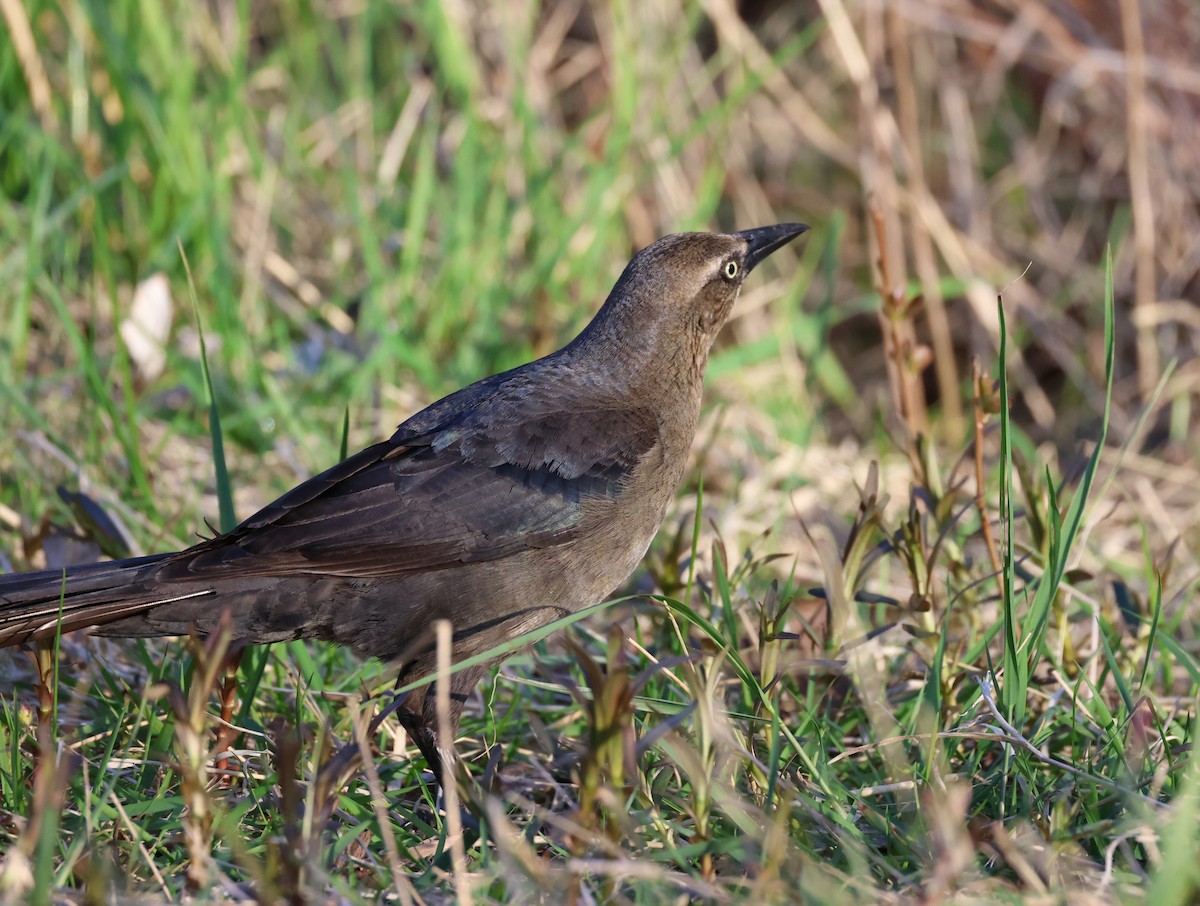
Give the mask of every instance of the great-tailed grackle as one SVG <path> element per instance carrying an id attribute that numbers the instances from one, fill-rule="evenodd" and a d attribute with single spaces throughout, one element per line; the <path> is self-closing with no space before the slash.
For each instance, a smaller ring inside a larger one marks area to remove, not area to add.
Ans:
<path id="1" fill-rule="evenodd" d="M 696 426 L 709 350 L 754 265 L 808 229 L 801 224 L 781 224 L 729 234 L 677 234 L 661 239 L 634 256 L 592 322 L 570 343 L 553 354 L 461 389 L 406 420 L 390 439 L 367 448 L 293 489 L 233 530 L 179 552 L 70 568 L 0 577 L 0 647 L 93 625 L 103 635 L 133 637 L 213 632 L 228 611 L 235 638 L 256 644 L 310 637 L 343 643 L 361 655 L 397 661 L 400 683 L 433 673 L 434 649 L 421 632 L 439 618 L 453 623 L 453 657 L 457 662 L 602 599 L 627 579 L 645 553 L 681 481 Z M 434 689 L 429 685 L 403 701 L 399 716 L 436 773 L 440 769 Z M 453 674 L 451 716 L 455 730 L 464 699 L 486 670 L 481 666 Z"/>

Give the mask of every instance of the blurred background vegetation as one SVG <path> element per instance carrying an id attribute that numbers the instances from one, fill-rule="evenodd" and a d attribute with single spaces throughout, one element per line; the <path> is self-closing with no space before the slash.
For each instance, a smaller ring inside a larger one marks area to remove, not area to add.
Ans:
<path id="1" fill-rule="evenodd" d="M 996 296 L 1003 292 L 1012 437 L 1022 475 L 1018 519 L 1055 521 L 1107 423 L 1101 480 L 1067 578 L 1085 589 L 1060 600 L 1058 639 L 1035 660 L 1028 691 L 1040 724 L 1015 728 L 1070 763 L 1167 803 L 1179 795 L 1194 716 L 1198 454 L 1194 409 L 1200 389 L 1200 8 L 1188 0 L 812 0 L 312 1 L 0 0 L 0 560 L 6 570 L 187 544 L 218 509 L 200 345 L 203 336 L 240 518 L 337 458 L 346 422 L 352 450 L 384 436 L 419 407 L 468 382 L 557 348 L 586 323 L 634 250 L 671 231 L 742 228 L 797 219 L 814 227 L 805 245 L 777 253 L 750 282 L 713 358 L 695 471 L 636 591 L 691 592 L 729 615 L 715 644 L 736 651 L 803 636 L 813 650 L 773 693 L 759 666 L 736 681 L 784 698 L 773 719 L 819 712 L 770 754 L 777 766 L 810 744 L 843 769 L 822 768 L 813 809 L 854 842 L 838 846 L 812 815 L 743 824 L 657 816 L 647 780 L 635 831 L 605 817 L 611 857 L 669 866 L 670 874 L 591 890 L 598 897 L 795 895 L 802 866 L 829 862 L 805 897 L 922 896 L 1019 896 L 1076 886 L 1102 901 L 1160 877 L 1184 903 L 1195 877 L 1161 840 L 1172 815 L 1090 787 L 1080 807 L 1068 777 L 1036 760 L 1013 793 L 1012 743 L 946 752 L 971 796 L 941 800 L 885 753 L 860 673 L 809 682 L 814 663 L 845 662 L 844 633 L 810 626 L 837 562 L 813 537 L 818 525 L 845 555 L 872 459 L 882 490 L 873 538 L 892 539 L 871 588 L 927 608 L 905 624 L 922 643 L 881 642 L 879 684 L 908 734 L 924 726 L 898 678 L 946 695 L 937 726 L 949 732 L 982 706 L 976 678 L 992 667 L 1000 592 L 971 504 L 975 442 L 986 454 L 986 512 L 998 521 L 1004 472 L 992 396 L 1001 338 Z M 495 744 L 530 774 L 597 716 L 566 694 L 512 680 L 510 670 L 546 679 L 563 648 L 555 642 L 511 663 L 477 707 L 479 741 L 459 746 L 481 772 Z M 82 791 L 57 804 L 64 837 L 38 846 L 28 823 L 46 800 L 28 771 L 31 731 L 15 693 L 6 711 L 3 833 L 55 889 L 84 885 L 87 841 L 125 835 L 118 813 L 90 820 Z M 266 843 L 236 846 L 214 829 L 223 870 L 257 876 L 272 891 L 348 890 L 355 871 L 385 888 L 404 872 L 379 869 L 383 820 L 362 790 L 346 795 L 337 850 L 300 882 Z M 363 676 L 340 654 L 288 646 L 261 666 L 272 696 L 242 714 L 260 730 L 277 711 L 314 727 L 341 719 L 296 689 L 316 675 L 354 695 Z M 170 844 L 185 811 L 170 778 L 142 773 L 118 797 L 174 803 L 152 840 L 112 845 L 132 884 L 178 894 L 173 865 L 195 851 Z M 475 852 L 476 895 L 502 897 L 592 877 L 571 837 L 554 836 L 565 874 Z M 77 718 L 107 752 L 170 752 L 173 730 L 146 730 L 144 702 Z M 184 648 L 102 648 L 106 683 L 128 699 Z M 1036 682 L 1064 672 L 1112 712 L 1095 726 Z M 1113 393 L 1105 397 L 1104 254 L 1112 245 L 1115 315 Z M 733 746 L 750 779 L 728 786 L 751 802 L 761 793 L 753 729 Z M 504 705 L 539 694 L 545 725 L 532 734 Z M 904 781 L 920 792 L 884 808 L 862 789 Z M 575 795 L 570 764 L 558 771 L 547 810 L 564 811 Z M 965 629 L 948 616 L 974 582 L 988 586 Z M 1158 736 L 1142 769 L 1127 766 L 1131 730 Z M 641 641 L 675 632 L 660 610 L 636 615 Z M 661 719 L 642 691 L 628 718 L 642 737 Z M 578 632 L 598 662 L 606 659 L 605 617 Z M 1019 553 L 1039 563 L 1051 544 L 1036 520 Z M 919 589 L 902 552 L 919 549 L 936 560 Z M 756 622 L 783 594 L 791 635 Z M 694 847 L 674 861 L 647 856 L 679 833 Z M 5 655 L 0 685 L 25 690 L 28 671 Z M 862 605 L 863 630 L 907 622 Z M 931 522 L 900 539 L 897 520 L 920 510 Z M 655 749 L 639 776 L 686 757 Z M 273 824 L 260 815 L 241 834 L 266 841 Z M 526 810 L 517 824 L 531 841 L 542 825 Z M 1156 645 L 1151 625 L 1179 640 L 1169 652 Z M 1058 705 L 1068 728 L 1047 743 Z M 1116 679 L 1137 672 L 1144 699 Z M 283 781 L 266 766 L 261 790 Z"/>

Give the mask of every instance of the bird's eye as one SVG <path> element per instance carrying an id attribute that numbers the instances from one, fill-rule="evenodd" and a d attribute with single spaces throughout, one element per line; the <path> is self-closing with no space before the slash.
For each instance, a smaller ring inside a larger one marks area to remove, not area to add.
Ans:
<path id="1" fill-rule="evenodd" d="M 722 270 L 723 275 L 726 280 L 732 280 L 736 278 L 739 272 L 739 266 L 737 261 L 731 259 L 726 262 Z"/>

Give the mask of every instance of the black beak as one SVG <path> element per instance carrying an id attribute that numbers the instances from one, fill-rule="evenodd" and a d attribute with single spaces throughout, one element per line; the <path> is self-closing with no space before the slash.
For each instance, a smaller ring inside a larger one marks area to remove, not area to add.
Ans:
<path id="1" fill-rule="evenodd" d="M 809 229 L 807 225 L 795 223 L 786 223 L 740 231 L 734 234 L 747 242 L 747 250 L 743 263 L 747 273 L 761 261 L 780 248 Z"/>

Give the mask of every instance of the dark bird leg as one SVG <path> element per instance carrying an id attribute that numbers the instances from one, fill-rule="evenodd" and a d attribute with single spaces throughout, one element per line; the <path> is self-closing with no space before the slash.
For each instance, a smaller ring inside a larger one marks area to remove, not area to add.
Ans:
<path id="1" fill-rule="evenodd" d="M 397 719 L 412 741 L 417 747 L 433 774 L 435 785 L 440 793 L 445 781 L 441 752 L 439 746 L 435 727 L 426 720 L 422 711 L 417 710 L 412 706 L 420 707 L 419 703 L 424 699 L 423 690 L 399 694 L 395 704 Z M 449 745 L 453 746 L 453 740 L 449 740 Z"/>
<path id="2" fill-rule="evenodd" d="M 395 705 L 397 718 L 421 753 L 433 774 L 436 787 L 436 809 L 445 814 L 450 806 L 447 794 L 448 784 L 456 784 L 461 794 L 472 800 L 471 789 L 473 785 L 464 772 L 460 775 L 456 768 L 459 764 L 454 744 L 466 699 L 482 677 L 485 668 L 477 667 L 454 674 L 445 681 L 449 681 L 449 713 L 443 716 L 438 713 L 436 682 L 425 687 L 400 694 Z M 472 845 L 482 832 L 478 820 L 467 805 L 460 805 L 458 815 L 464 831 L 464 845 Z M 443 728 L 449 730 L 444 739 L 439 734 Z M 402 684 L 405 677 L 403 673 L 397 683 Z M 442 859 L 441 852 L 434 860 Z"/>
<path id="3" fill-rule="evenodd" d="M 396 694 L 390 703 L 372 718 L 367 728 L 367 737 L 373 739 L 386 719 L 394 714 L 428 763 L 435 779 L 435 811 L 445 811 L 445 776 L 436 731 L 426 720 L 422 711 L 426 690 L 420 689 Z M 356 742 L 350 742 L 343 745 L 321 765 L 314 780 L 320 821 L 328 820 L 335 802 L 337 792 L 361 766 L 363 748 Z M 460 810 L 460 820 L 467 833 L 465 842 L 470 846 L 478 836 L 481 828 L 474 815 L 465 807 Z M 434 857 L 435 863 L 442 864 L 446 855 L 440 848 Z M 428 696 L 431 703 L 435 697 L 431 692 Z M 450 782 L 456 782 L 455 777 L 449 776 Z"/>

